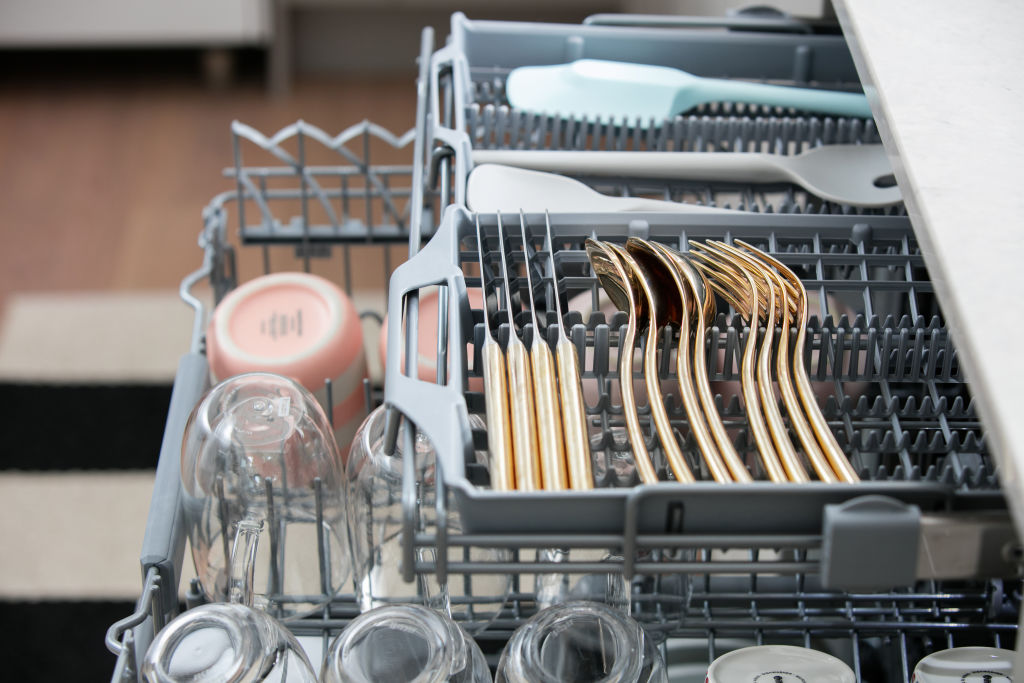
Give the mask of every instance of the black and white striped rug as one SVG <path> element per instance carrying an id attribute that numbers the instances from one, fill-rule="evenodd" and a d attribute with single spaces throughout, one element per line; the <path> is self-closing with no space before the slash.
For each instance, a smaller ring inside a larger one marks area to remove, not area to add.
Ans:
<path id="1" fill-rule="evenodd" d="M 17 294 L 9 297 L 0 329 L 0 411 L 3 428 L 0 452 L 0 543 L 4 549 L 0 567 L 0 625 L 6 637 L 6 680 L 109 680 L 116 660 L 102 645 L 107 626 L 131 613 L 142 586 L 138 559 L 177 357 L 187 349 L 192 314 L 174 292 L 122 294 Z"/>

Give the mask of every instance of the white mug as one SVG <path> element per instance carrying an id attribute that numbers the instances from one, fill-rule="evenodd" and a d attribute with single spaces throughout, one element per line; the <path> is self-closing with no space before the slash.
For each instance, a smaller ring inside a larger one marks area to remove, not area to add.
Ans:
<path id="1" fill-rule="evenodd" d="M 1013 651 L 988 647 L 961 647 L 939 651 L 925 657 L 917 664 L 911 683 L 1008 683 L 1013 681 Z"/>
<path id="2" fill-rule="evenodd" d="M 792 683 L 857 683 L 853 671 L 842 661 L 830 655 L 807 648 L 777 645 L 742 648 L 718 657 L 709 667 L 705 683 Z"/>

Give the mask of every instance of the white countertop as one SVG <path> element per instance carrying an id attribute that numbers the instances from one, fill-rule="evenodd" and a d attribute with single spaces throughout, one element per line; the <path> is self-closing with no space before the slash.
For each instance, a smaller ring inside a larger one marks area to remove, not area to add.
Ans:
<path id="1" fill-rule="evenodd" d="M 1024 529 L 1024 357 L 1024 117 L 1024 4 L 1017 0 L 990 0 L 975 4 L 954 0 L 836 0 L 834 4 L 906 200 L 907 208 L 984 423 L 988 446 L 1000 467 L 1001 480 L 1018 529 Z M 1024 671 L 1024 654 L 1018 646 L 1017 671 Z"/>

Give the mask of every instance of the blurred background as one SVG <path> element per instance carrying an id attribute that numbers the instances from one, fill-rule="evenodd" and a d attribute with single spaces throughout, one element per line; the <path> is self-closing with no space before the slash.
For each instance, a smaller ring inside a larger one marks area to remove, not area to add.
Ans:
<path id="1" fill-rule="evenodd" d="M 197 244 L 202 209 L 215 194 L 232 186 L 221 170 L 233 162 L 229 124 L 235 118 L 269 135 L 301 117 L 333 135 L 366 118 L 399 134 L 414 125 L 416 60 L 423 26 L 433 26 L 441 44 L 452 10 L 473 18 L 577 23 L 594 12 L 621 12 L 720 15 L 751 3 L 707 0 L 521 0 L 448 2 L 437 0 L 6 0 L 0 3 L 0 307 L 0 405 L 5 431 L 0 462 L 0 616 L 10 680 L 109 680 L 115 660 L 102 646 L 106 626 L 130 613 L 141 586 L 138 557 L 175 365 L 188 346 L 193 314 L 176 295 L 182 277 L 199 266 L 202 254 Z M 824 0 L 776 0 L 770 4 L 795 16 L 817 18 L 829 10 Z M 409 163 L 408 150 L 396 152 L 395 163 Z"/>

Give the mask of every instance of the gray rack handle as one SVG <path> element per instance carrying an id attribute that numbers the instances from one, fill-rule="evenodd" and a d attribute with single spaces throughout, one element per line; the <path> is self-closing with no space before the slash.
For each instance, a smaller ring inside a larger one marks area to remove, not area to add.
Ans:
<path id="1" fill-rule="evenodd" d="M 154 598 L 153 612 L 169 617 L 177 613 L 177 590 L 183 559 L 186 533 L 184 527 L 180 466 L 182 441 L 187 420 L 195 405 L 208 387 L 208 364 L 205 355 L 191 351 L 181 358 L 176 375 L 156 472 L 153 494 L 150 505 L 140 559 L 143 578 L 154 567 L 159 574 L 159 595 Z"/>
<path id="2" fill-rule="evenodd" d="M 592 26 L 613 26 L 667 28 L 721 28 L 742 30 L 784 32 L 810 34 L 813 30 L 807 23 L 781 14 L 777 16 L 741 15 L 726 17 L 680 16 L 667 15 L 599 13 L 586 17 L 581 23 Z"/>
<path id="3" fill-rule="evenodd" d="M 439 230 L 420 252 L 396 269 L 391 278 L 388 295 L 388 311 L 401 313 L 406 297 L 422 288 L 435 285 L 446 285 L 449 289 L 448 353 L 464 356 L 449 364 L 447 383 L 442 385 L 420 380 L 405 374 L 399 363 L 387 363 L 385 375 L 385 403 L 397 409 L 430 438 L 439 458 L 439 466 L 455 475 L 465 464 L 460 459 L 472 453 L 472 441 L 467 409 L 462 392 L 465 385 L 465 344 L 461 342 L 464 329 L 470 325 L 470 313 L 464 277 L 458 265 L 458 244 L 452 220 L 443 219 Z M 402 331 L 404 326 L 408 348 L 417 349 L 417 315 L 410 315 L 403 325 L 388 326 L 387 358 L 399 358 Z M 416 373 L 414 362 L 405 371 Z M 451 458 L 450 462 L 440 461 L 445 454 Z"/>

